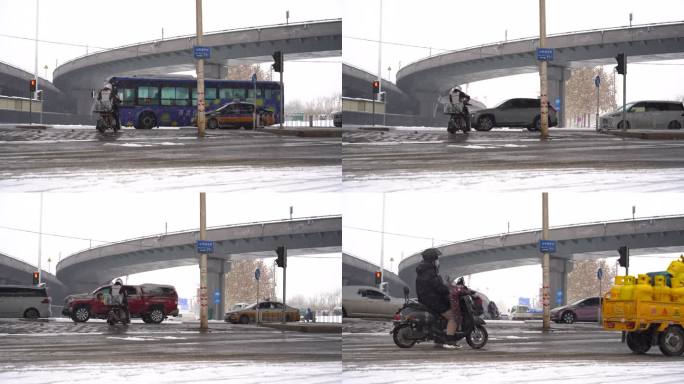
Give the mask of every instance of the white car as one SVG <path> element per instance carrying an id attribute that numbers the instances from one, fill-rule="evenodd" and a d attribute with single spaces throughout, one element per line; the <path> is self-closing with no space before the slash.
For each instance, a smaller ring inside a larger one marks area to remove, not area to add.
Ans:
<path id="1" fill-rule="evenodd" d="M 45 287 L 9 285 L 0 285 L 0 318 L 46 318 L 51 316 L 50 298 Z"/>
<path id="2" fill-rule="evenodd" d="M 343 286 L 342 291 L 342 312 L 344 317 L 373 317 L 392 318 L 395 314 L 404 304 L 404 299 L 390 297 L 380 290 L 371 286 L 364 286 L 353 285 L 349 286 Z"/>
<path id="3" fill-rule="evenodd" d="M 681 129 L 684 124 L 684 105 L 678 101 L 639 101 L 626 104 L 625 129 Z M 600 116 L 601 129 L 623 129 L 622 116 L 622 106 L 617 111 Z"/>

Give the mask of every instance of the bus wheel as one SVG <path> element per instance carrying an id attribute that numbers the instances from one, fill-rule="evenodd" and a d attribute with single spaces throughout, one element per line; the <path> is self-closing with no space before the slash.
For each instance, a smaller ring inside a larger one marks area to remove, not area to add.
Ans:
<path id="1" fill-rule="evenodd" d="M 150 112 L 145 112 L 139 117 L 138 128 L 143 129 L 151 129 L 155 126 L 157 125 L 156 120 L 156 118 L 154 114 Z"/>

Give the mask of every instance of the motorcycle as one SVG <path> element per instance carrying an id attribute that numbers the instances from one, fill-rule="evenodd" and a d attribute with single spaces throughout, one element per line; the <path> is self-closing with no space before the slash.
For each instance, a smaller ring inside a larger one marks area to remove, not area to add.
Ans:
<path id="1" fill-rule="evenodd" d="M 94 112 L 98 112 L 99 116 L 96 123 L 96 129 L 101 133 L 105 133 L 106 130 L 111 130 L 116 133 L 121 128 L 117 126 L 113 111 L 109 110 L 98 110 Z"/>
<path id="2" fill-rule="evenodd" d="M 122 323 L 124 326 L 131 322 L 127 315 L 127 313 L 121 305 L 112 305 L 109 310 L 107 316 L 106 320 L 108 324 L 113 326 L 118 322 Z"/>
<path id="3" fill-rule="evenodd" d="M 452 134 L 460 130 L 467 134 L 471 129 L 469 108 L 468 110 L 469 102 L 469 97 L 463 100 L 459 103 L 445 105 L 445 112 L 443 113 L 450 115 L 447 131 Z"/>
<path id="4" fill-rule="evenodd" d="M 446 338 L 446 328 L 447 320 L 439 314 L 432 311 L 414 299 L 408 300 L 408 289 L 405 287 L 405 304 L 395 315 L 393 319 L 394 326 L 391 332 L 395 344 L 401 348 L 410 348 L 417 343 L 433 341 L 444 345 Z M 488 341 L 488 333 L 485 327 L 485 321 L 479 317 L 483 309 L 476 307 L 474 295 L 463 295 L 460 299 L 462 318 L 461 328 L 455 335 L 457 341 L 465 338 L 468 345 L 474 349 L 482 349 Z"/>

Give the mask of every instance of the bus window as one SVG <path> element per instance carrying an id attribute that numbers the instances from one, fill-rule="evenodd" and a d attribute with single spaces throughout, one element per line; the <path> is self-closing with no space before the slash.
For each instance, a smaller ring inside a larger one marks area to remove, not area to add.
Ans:
<path id="1" fill-rule="evenodd" d="M 139 86 L 138 89 L 138 105 L 159 105 L 158 97 L 159 99 L 159 91 L 158 87 Z"/>
<path id="2" fill-rule="evenodd" d="M 239 100 L 244 100 L 246 97 L 246 90 L 243 88 L 221 88 L 220 91 L 220 99 Z"/>
<path id="3" fill-rule="evenodd" d="M 188 89 L 184 87 L 163 87 L 161 90 L 161 105 L 176 105 L 185 106 L 189 104 L 188 95 L 189 97 Z"/>
<path id="4" fill-rule="evenodd" d="M 254 97 L 254 89 L 249 87 L 247 97 L 249 99 L 253 99 Z M 257 88 L 257 96 L 258 98 L 262 98 L 263 96 L 263 89 L 259 88 Z"/>
<path id="5" fill-rule="evenodd" d="M 270 99 L 272 96 L 272 90 L 270 89 L 265 89 L 265 97 L 266 99 Z"/>
<path id="6" fill-rule="evenodd" d="M 118 92 L 119 99 L 121 100 L 121 104 L 124 106 L 130 106 L 135 105 L 135 89 L 131 88 L 125 88 L 123 89 L 119 89 Z"/>
<path id="7" fill-rule="evenodd" d="M 205 88 L 205 101 L 206 99 L 205 105 L 211 104 L 210 103 L 210 102 L 216 99 L 216 88 Z M 197 88 L 193 88 L 192 91 L 192 105 L 196 107 L 197 101 Z"/>

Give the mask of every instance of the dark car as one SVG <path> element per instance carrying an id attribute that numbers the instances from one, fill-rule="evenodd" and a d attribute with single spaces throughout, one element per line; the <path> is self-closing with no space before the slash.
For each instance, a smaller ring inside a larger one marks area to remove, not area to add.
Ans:
<path id="1" fill-rule="evenodd" d="M 228 127 L 239 128 L 243 127 L 248 128 L 253 128 L 254 122 L 254 104 L 239 102 L 230 102 L 214 110 L 206 112 L 205 116 L 207 129 L 214 129 L 224 127 Z M 267 126 L 275 124 L 274 112 L 260 108 L 256 108 L 260 126 Z M 193 119 L 193 123 L 196 124 L 196 119 Z"/>
<path id="2" fill-rule="evenodd" d="M 342 111 L 333 113 L 333 125 L 336 127 L 342 127 Z"/>
<path id="3" fill-rule="evenodd" d="M 599 297 L 589 297 L 575 302 L 575 303 L 559 307 L 553 308 L 550 313 L 551 320 L 557 323 L 563 322 L 569 324 L 578 321 L 598 321 L 600 305 Z"/>
<path id="4" fill-rule="evenodd" d="M 479 131 L 488 131 L 495 127 L 525 127 L 531 131 L 536 131 L 540 129 L 540 100 L 529 98 L 515 98 L 504 101 L 496 107 L 477 111 L 471 114 L 471 123 L 474 128 Z M 549 126 L 555 126 L 558 124 L 556 110 L 550 105 L 548 105 L 548 114 Z"/>
<path id="5" fill-rule="evenodd" d="M 169 285 L 148 284 L 140 285 L 124 285 L 128 299 L 128 308 L 132 317 L 139 317 L 146 323 L 160 323 L 169 316 L 178 316 L 178 296 L 174 287 Z M 62 311 L 63 315 L 69 317 L 75 322 L 85 322 L 92 317 L 96 318 L 105 319 L 111 307 L 107 303 L 107 297 L 111 297 L 111 285 L 104 285 L 89 293 L 70 295 L 66 297 Z"/>

